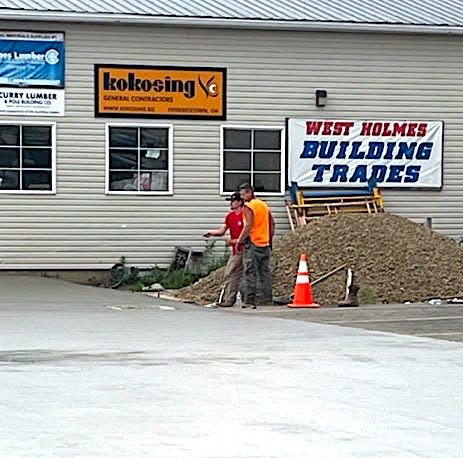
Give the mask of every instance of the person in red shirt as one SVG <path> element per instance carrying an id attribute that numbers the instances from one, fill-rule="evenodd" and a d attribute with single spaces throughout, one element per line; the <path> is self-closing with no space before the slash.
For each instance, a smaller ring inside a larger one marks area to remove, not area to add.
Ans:
<path id="1" fill-rule="evenodd" d="M 228 230 L 230 238 L 226 242 L 231 248 L 231 253 L 225 271 L 226 285 L 224 295 L 224 300 L 218 305 L 222 307 L 231 307 L 235 304 L 243 274 L 243 260 L 244 246 L 237 244 L 237 240 L 240 236 L 243 226 L 243 202 L 238 191 L 226 199 L 230 201 L 230 212 L 226 215 L 223 223 L 219 228 L 205 232 L 203 236 L 207 238 L 214 236 L 223 236 Z"/>

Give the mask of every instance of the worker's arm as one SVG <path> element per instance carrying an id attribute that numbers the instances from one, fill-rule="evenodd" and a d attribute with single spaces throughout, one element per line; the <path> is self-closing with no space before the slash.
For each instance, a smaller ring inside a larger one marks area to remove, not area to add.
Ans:
<path id="1" fill-rule="evenodd" d="M 252 211 L 249 207 L 245 206 L 243 210 L 244 212 L 244 226 L 242 231 L 237 241 L 238 244 L 243 244 L 249 236 L 251 232 L 254 222 L 254 216 Z"/>
<path id="2" fill-rule="evenodd" d="M 203 236 L 204 237 L 208 238 L 212 236 L 223 236 L 226 232 L 228 230 L 228 226 L 224 223 L 223 225 L 218 228 L 213 230 L 210 230 L 204 233 Z"/>
<path id="3" fill-rule="evenodd" d="M 271 212 L 269 212 L 269 241 L 271 246 L 272 244 L 273 239 L 275 232 L 275 225 L 276 227 L 275 221 Z"/>

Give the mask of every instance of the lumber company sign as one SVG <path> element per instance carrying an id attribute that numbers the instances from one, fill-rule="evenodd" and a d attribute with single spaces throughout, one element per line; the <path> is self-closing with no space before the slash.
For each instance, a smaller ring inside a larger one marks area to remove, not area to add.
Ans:
<path id="1" fill-rule="evenodd" d="M 65 57 L 64 34 L 51 32 L 4 31 L 0 30 L 0 115 L 45 116 L 65 116 Z"/>
<path id="2" fill-rule="evenodd" d="M 207 68 L 113 65 L 97 65 L 95 67 L 95 116 L 114 117 L 207 119 L 226 120 L 226 70 L 222 68 Z"/>
<path id="3" fill-rule="evenodd" d="M 358 187 L 365 186 L 371 178 L 381 187 L 426 188 L 440 188 L 442 184 L 442 157 L 443 123 L 439 121 L 407 121 L 299 119 L 293 118 L 288 120 L 289 182 L 296 182 L 299 186 L 316 187 Z"/>

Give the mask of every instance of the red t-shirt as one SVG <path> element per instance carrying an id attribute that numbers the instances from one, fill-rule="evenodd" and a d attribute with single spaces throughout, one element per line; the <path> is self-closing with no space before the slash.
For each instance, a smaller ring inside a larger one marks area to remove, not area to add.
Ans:
<path id="1" fill-rule="evenodd" d="M 238 214 L 235 213 L 235 211 L 230 211 L 226 216 L 224 222 L 228 229 L 230 233 L 230 237 L 235 240 L 239 238 L 243 228 L 243 216 L 244 212 L 242 211 Z M 235 245 L 232 249 L 233 254 L 237 254 Z"/>

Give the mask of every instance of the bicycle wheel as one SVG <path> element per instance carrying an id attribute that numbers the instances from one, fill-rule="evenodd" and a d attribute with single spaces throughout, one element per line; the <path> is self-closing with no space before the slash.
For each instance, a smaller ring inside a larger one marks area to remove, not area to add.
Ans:
<path id="1" fill-rule="evenodd" d="M 110 272 L 110 287 L 114 289 L 119 287 L 124 281 L 127 278 L 128 274 L 128 268 L 122 263 L 116 263 L 111 267 Z"/>

